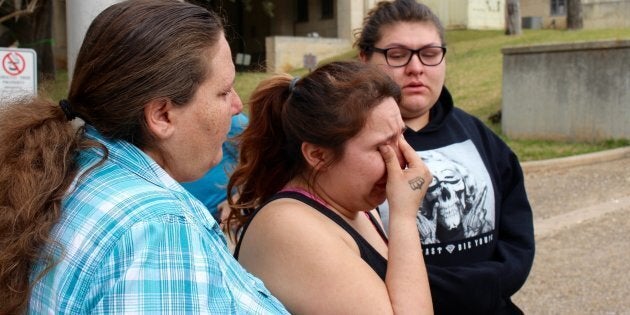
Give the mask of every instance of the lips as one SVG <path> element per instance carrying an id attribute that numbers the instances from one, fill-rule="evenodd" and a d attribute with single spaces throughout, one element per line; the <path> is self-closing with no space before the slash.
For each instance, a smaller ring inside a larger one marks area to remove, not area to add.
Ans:
<path id="1" fill-rule="evenodd" d="M 411 82 L 411 83 L 404 85 L 403 89 L 405 92 L 418 93 L 425 91 L 425 90 L 429 88 L 421 82 Z"/>

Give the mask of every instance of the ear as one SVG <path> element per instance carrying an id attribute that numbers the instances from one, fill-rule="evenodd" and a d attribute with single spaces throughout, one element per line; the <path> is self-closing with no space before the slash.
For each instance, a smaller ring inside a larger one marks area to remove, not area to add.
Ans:
<path id="1" fill-rule="evenodd" d="M 306 162 L 315 170 L 319 171 L 325 169 L 332 155 L 331 156 L 330 150 L 317 145 L 312 144 L 307 142 L 303 142 L 301 146 L 301 152 L 304 157 Z"/>
<path id="2" fill-rule="evenodd" d="M 173 120 L 172 118 L 174 106 L 169 99 L 161 98 L 150 101 L 144 108 L 144 114 L 148 129 L 157 139 L 167 139 L 173 134 L 174 130 Z"/>

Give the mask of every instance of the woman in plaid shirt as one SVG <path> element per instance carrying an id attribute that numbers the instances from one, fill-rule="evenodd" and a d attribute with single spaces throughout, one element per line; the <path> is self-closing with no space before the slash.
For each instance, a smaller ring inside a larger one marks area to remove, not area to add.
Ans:
<path id="1" fill-rule="evenodd" d="M 235 70 L 220 18 L 200 7 L 174 0 L 130 0 L 113 5 L 100 14 L 90 26 L 78 56 L 68 97 L 57 104 L 38 98 L 7 105 L 0 117 L 0 313 L 172 313 L 286 313 L 285 309 L 267 290 L 259 280 L 246 273 L 231 256 L 218 224 L 203 205 L 177 183 L 199 178 L 222 158 L 221 146 L 229 130 L 231 117 L 241 111 L 242 103 L 233 88 Z M 85 124 L 77 130 L 70 122 L 79 117 Z"/>

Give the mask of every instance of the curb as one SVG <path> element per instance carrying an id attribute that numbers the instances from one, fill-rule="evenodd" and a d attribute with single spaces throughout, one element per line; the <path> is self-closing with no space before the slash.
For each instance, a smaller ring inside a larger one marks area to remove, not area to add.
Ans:
<path id="1" fill-rule="evenodd" d="M 578 166 L 611 161 L 624 158 L 630 158 L 630 146 L 598 152 L 566 157 L 545 160 L 521 162 L 521 166 L 524 173 L 543 171 L 553 169 L 559 169 Z"/>
<path id="2" fill-rule="evenodd" d="M 544 239 L 552 235 L 561 230 L 566 229 L 581 223 L 607 215 L 614 212 L 630 210 L 630 195 L 623 198 L 610 200 L 610 201 L 586 207 L 569 212 L 547 218 L 534 220 L 534 232 L 536 240 L 537 241 Z"/>

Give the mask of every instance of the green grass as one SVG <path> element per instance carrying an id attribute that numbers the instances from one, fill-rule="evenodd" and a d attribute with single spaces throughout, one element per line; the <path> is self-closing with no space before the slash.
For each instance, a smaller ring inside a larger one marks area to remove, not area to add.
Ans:
<path id="1" fill-rule="evenodd" d="M 235 89 L 241 98 L 244 104 L 248 101 L 252 92 L 258 84 L 261 81 L 269 76 L 269 74 L 261 72 L 238 72 L 235 81 Z M 248 111 L 248 107 L 245 105 L 245 111 Z"/>
<path id="2" fill-rule="evenodd" d="M 548 159 L 592 152 L 630 145 L 630 139 L 611 140 L 594 143 L 521 140 L 508 139 L 502 134 L 500 124 L 493 124 L 487 118 L 501 109 L 502 87 L 502 58 L 501 49 L 510 46 L 614 39 L 630 39 L 630 28 L 624 29 L 584 30 L 577 31 L 557 30 L 525 30 L 521 36 L 505 36 L 502 31 L 448 30 L 446 36 L 448 49 L 447 56 L 447 71 L 446 84 L 453 95 L 457 106 L 478 117 L 503 138 L 517 154 L 521 161 Z M 259 82 L 270 75 L 266 73 L 244 72 L 237 74 L 235 89 L 246 104 L 251 93 Z M 40 88 L 41 92 L 55 100 L 65 97 L 67 89 L 67 73 L 59 72 L 56 82 L 44 82 Z M 350 51 L 336 57 L 320 61 L 321 65 L 336 60 L 356 58 L 356 51 Z M 307 69 L 297 69 L 290 74 L 297 75 L 306 75 Z"/>
<path id="3" fill-rule="evenodd" d="M 66 70 L 58 70 L 56 74 L 56 80 L 52 81 L 50 80 L 44 81 L 38 85 L 38 95 L 47 98 L 57 101 L 67 97 L 68 87 L 68 75 Z"/>

